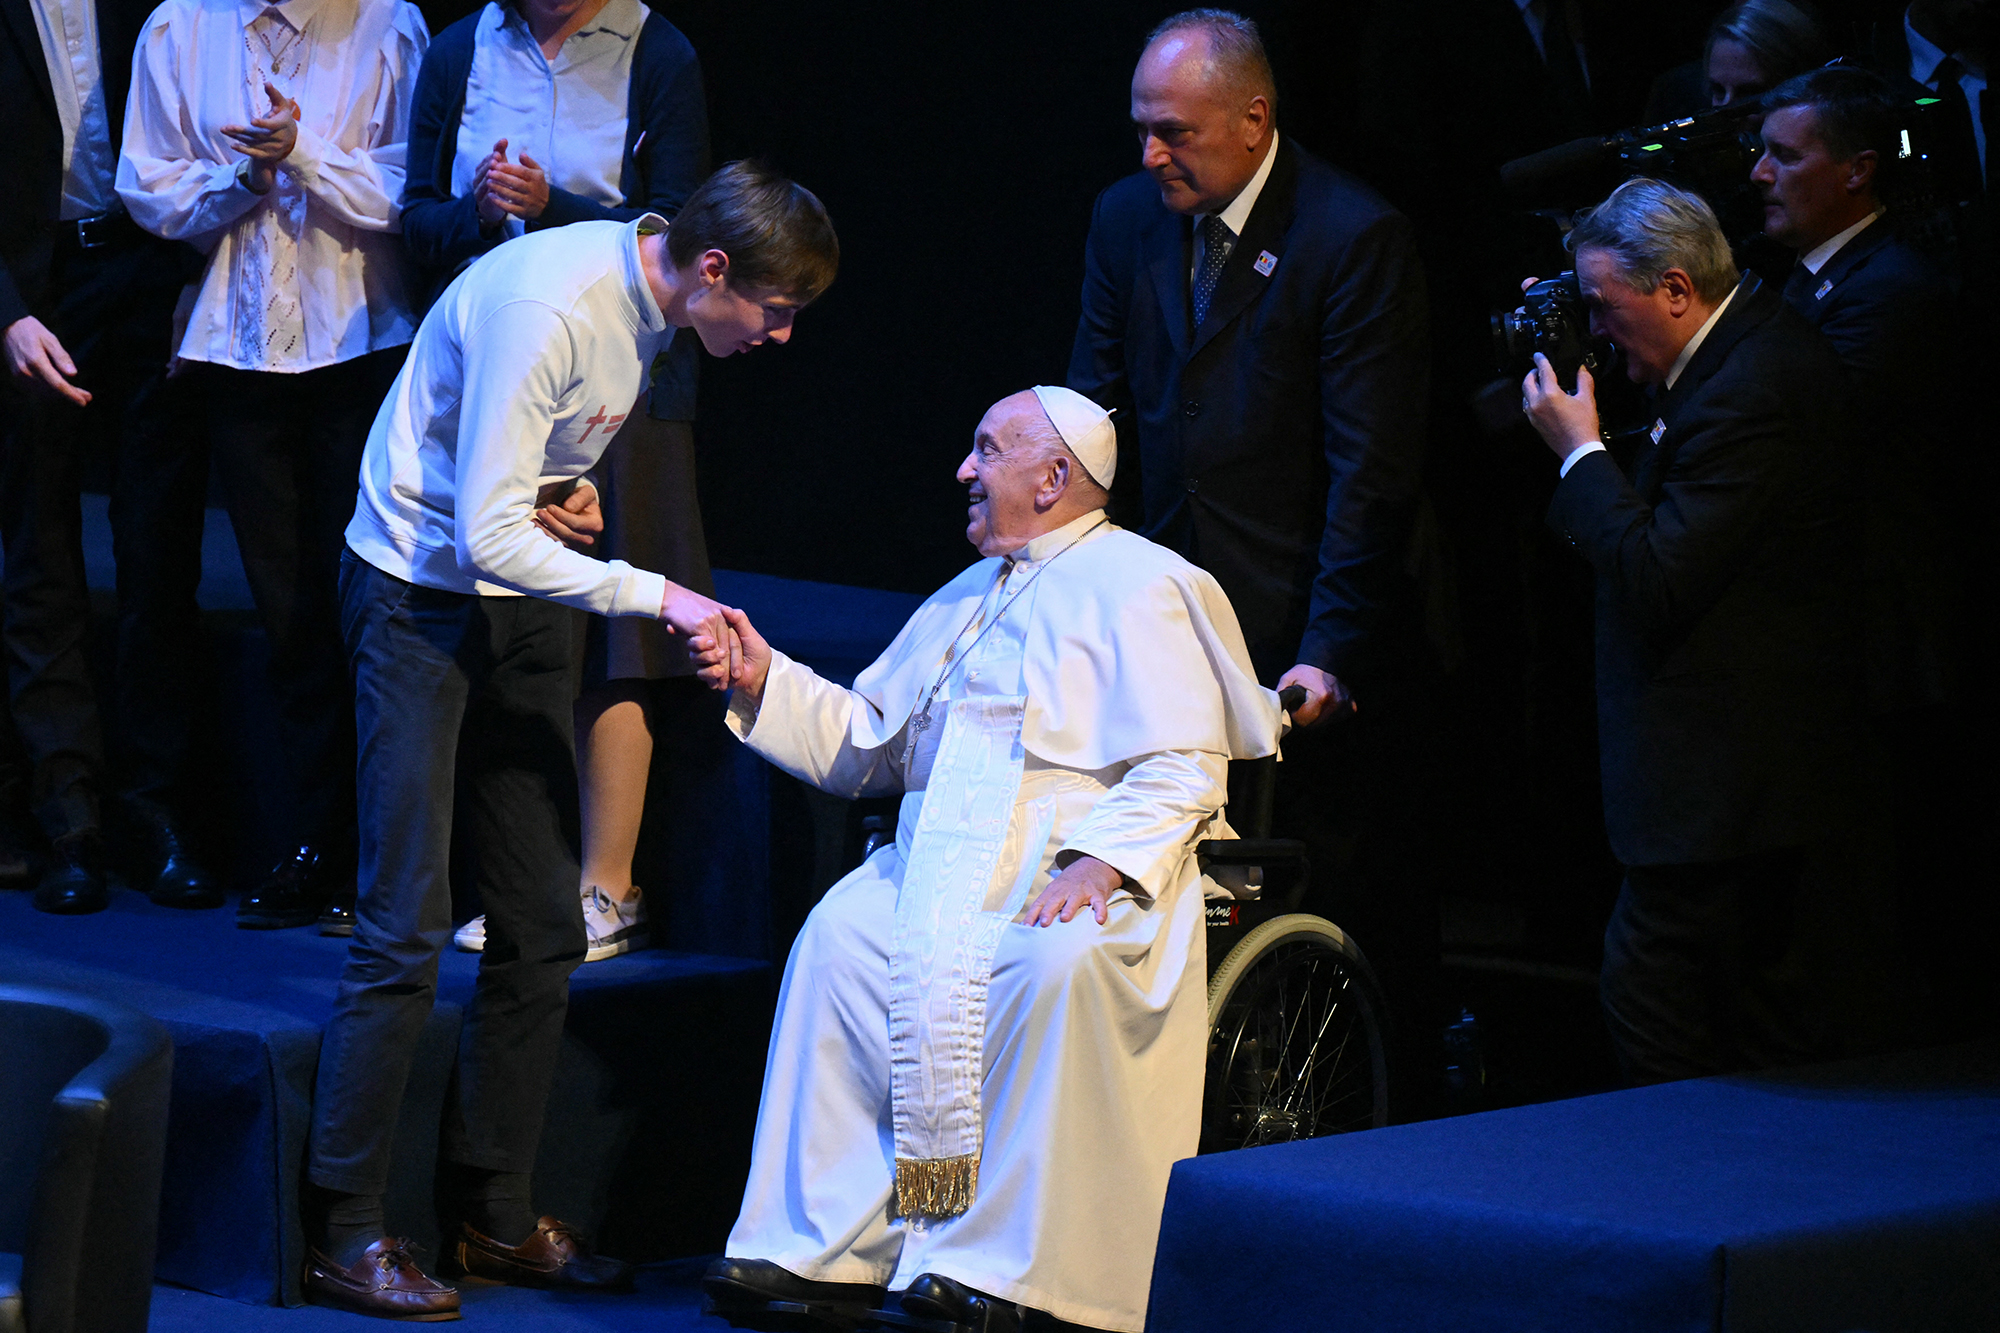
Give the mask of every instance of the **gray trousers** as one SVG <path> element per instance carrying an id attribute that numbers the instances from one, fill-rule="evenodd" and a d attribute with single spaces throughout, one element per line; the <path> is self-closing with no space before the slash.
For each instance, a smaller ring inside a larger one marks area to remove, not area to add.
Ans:
<path id="1" fill-rule="evenodd" d="M 308 1173 L 316 1185 L 348 1193 L 384 1193 L 396 1120 L 417 1041 L 434 1002 L 439 955 L 453 932 L 449 872 L 454 810 L 467 821 L 458 843 L 473 854 L 488 927 L 475 998 L 464 1019 L 456 1080 L 441 1143 L 444 1160 L 490 1170 L 528 1172 L 533 1167 L 567 1008 L 568 979 L 586 949 L 573 840 L 576 793 L 572 719 L 574 610 L 531 597 L 479 597 L 416 586 L 380 571 L 348 550 L 341 559 L 341 624 L 355 680 L 360 857 L 356 928 L 321 1051 Z"/>

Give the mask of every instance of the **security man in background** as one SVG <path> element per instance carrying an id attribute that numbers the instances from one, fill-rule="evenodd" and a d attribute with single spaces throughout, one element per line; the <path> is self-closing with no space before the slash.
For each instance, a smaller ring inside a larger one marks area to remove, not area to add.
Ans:
<path id="1" fill-rule="evenodd" d="M 1313 868 L 1314 906 L 1355 934 L 1380 976 L 1398 1029 L 1390 1057 L 1419 1107 L 1441 1064 L 1432 990 L 1439 949 L 1437 904 L 1413 823 L 1434 799 L 1421 778 L 1418 701 L 1424 649 L 1410 567 L 1424 453 L 1428 360 L 1423 279 L 1410 224 L 1370 189 L 1279 135 L 1271 70 L 1254 23 L 1222 10 L 1195 10 L 1168 18 L 1153 32 L 1132 80 L 1132 116 L 1142 140 L 1142 170 L 1101 193 L 1090 226 L 1080 322 L 1067 383 L 1113 410 L 1123 424 L 1116 504 L 1132 526 L 1213 574 L 1233 602 L 1261 680 L 1307 690 L 1299 722 L 1338 717 L 1339 725 L 1294 735 L 1280 772 L 1273 832 L 1307 840 Z"/>
<path id="2" fill-rule="evenodd" d="M 1866 659 L 1878 789 L 1895 868 L 1904 945 L 1918 965 L 1911 974 L 1940 1038 L 1962 1030 L 1983 1010 L 1978 979 L 1991 972 L 1973 951 L 1996 928 L 1987 894 L 1975 892 L 1981 856 L 1974 841 L 1994 806 L 1994 783 L 1980 778 L 1977 738 L 1991 731 L 1976 714 L 1969 652 L 1976 628 L 1971 595 L 1991 596 L 1977 570 L 1991 562 L 1974 507 L 1990 490 L 1991 465 L 1962 446 L 1970 438 L 1966 396 L 1968 359 L 1959 307 L 1944 274 L 1900 234 L 1894 178 L 1907 99 L 1894 99 L 1884 79 L 1864 69 L 1831 67 L 1794 78 L 1768 94 L 1763 155 L 1752 174 L 1764 200 L 1765 232 L 1799 256 L 1784 288 L 1785 302 L 1819 328 L 1848 370 L 1853 403 L 1865 446 L 1859 459 L 1865 528 Z"/>

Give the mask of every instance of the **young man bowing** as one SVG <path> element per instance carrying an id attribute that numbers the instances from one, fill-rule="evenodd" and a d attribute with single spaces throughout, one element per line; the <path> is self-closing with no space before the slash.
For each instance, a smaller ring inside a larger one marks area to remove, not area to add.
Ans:
<path id="1" fill-rule="evenodd" d="M 386 1237 L 382 1212 L 395 1119 L 417 1039 L 433 1003 L 439 950 L 452 931 L 448 867 L 455 797 L 468 817 L 489 934 L 474 1001 L 467 1011 L 442 1148 L 448 1265 L 483 1277 L 541 1285 L 604 1286 L 629 1280 L 629 1266 L 591 1255 L 570 1229 L 530 1208 L 530 1177 L 566 1010 L 568 980 L 586 945 L 565 814 L 574 800 L 571 652 L 575 608 L 610 615 L 650 615 L 721 645 L 702 673 L 717 688 L 728 681 L 732 647 L 720 605 L 644 570 L 582 555 L 603 525 L 589 474 L 676 328 L 691 328 L 716 356 L 788 340 L 795 312 L 827 287 L 837 266 L 837 243 L 823 208 L 809 192 L 752 164 L 732 163 L 700 186 L 675 220 L 595 221 L 530 234 L 490 253 L 457 278 L 429 313 L 372 428 L 341 571 L 342 616 L 357 698 L 361 859 L 356 929 L 322 1050 L 310 1154 L 308 1299 L 366 1314 L 402 1318 L 451 1317 L 458 1294 L 420 1272 L 403 1243 Z"/>

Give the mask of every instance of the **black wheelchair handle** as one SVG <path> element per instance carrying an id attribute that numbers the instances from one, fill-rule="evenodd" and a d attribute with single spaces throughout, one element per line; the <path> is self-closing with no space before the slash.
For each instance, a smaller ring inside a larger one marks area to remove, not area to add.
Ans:
<path id="1" fill-rule="evenodd" d="M 1295 714 L 1306 701 L 1308 693 L 1302 685 L 1290 685 L 1279 691 L 1279 704 L 1286 712 Z"/>

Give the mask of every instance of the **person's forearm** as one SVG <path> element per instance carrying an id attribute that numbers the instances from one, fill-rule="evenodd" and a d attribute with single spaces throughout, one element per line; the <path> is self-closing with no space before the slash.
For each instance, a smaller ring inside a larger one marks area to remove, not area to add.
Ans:
<path id="1" fill-rule="evenodd" d="M 1079 827 L 1066 839 L 1058 859 L 1089 855 L 1114 868 L 1151 897 L 1173 887 L 1167 880 L 1183 864 L 1189 840 L 1226 804 L 1227 756 L 1200 751 L 1167 751 L 1150 755 L 1134 766 L 1095 805 Z"/>
<path id="2" fill-rule="evenodd" d="M 755 698 L 740 690 L 732 699 L 727 721 L 733 733 L 774 766 L 821 790 L 847 799 L 900 792 L 902 784 L 887 745 L 862 750 L 852 741 L 853 710 L 870 706 L 852 691 L 827 681 L 775 650 L 762 689 Z"/>

